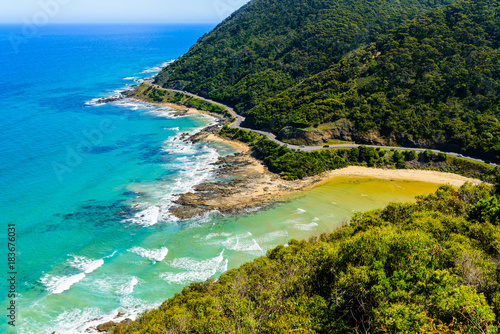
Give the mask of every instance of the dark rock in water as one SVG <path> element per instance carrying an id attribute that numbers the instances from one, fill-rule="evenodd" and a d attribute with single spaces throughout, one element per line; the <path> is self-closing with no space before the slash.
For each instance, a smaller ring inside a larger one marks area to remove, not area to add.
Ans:
<path id="1" fill-rule="evenodd" d="M 182 220 L 191 219 L 193 218 L 202 216 L 209 211 L 211 211 L 206 208 L 200 207 L 190 206 L 184 205 L 186 206 L 180 206 L 171 208 L 170 211 L 172 214 Z"/>
<path id="2" fill-rule="evenodd" d="M 113 146 L 97 146 L 95 147 L 94 147 L 87 152 L 90 154 L 98 154 L 105 153 L 118 149 L 117 147 Z"/>
<path id="3" fill-rule="evenodd" d="M 127 318 L 125 319 L 119 323 L 118 323 L 111 321 L 101 324 L 96 327 L 96 330 L 102 333 L 111 333 L 115 327 L 119 325 L 120 324 L 127 325 L 131 323 L 133 321 L 129 318 Z M 124 314 L 122 313 L 117 314 L 122 316 Z"/>
<path id="4" fill-rule="evenodd" d="M 100 105 L 118 101 L 128 97 L 129 93 L 128 95 L 127 92 L 121 92 L 117 94 L 110 97 L 102 98 L 97 98 L 85 104 L 92 105 Z"/>
<path id="5" fill-rule="evenodd" d="M 95 105 L 99 105 L 108 103 L 117 101 L 122 99 L 122 97 L 120 96 L 115 96 L 117 97 L 101 98 L 94 100 L 92 104 Z"/>
<path id="6" fill-rule="evenodd" d="M 184 140 L 188 138 L 189 137 L 189 133 L 185 132 L 187 133 L 183 133 L 179 136 L 179 140 L 183 141 Z"/>
<path id="7" fill-rule="evenodd" d="M 122 196 L 138 196 L 136 195 L 140 194 L 133 191 L 126 191 L 122 193 Z"/>
<path id="8" fill-rule="evenodd" d="M 133 321 L 129 318 L 127 318 L 123 320 L 119 323 L 125 325 L 128 325 Z"/>
<path id="9" fill-rule="evenodd" d="M 118 312 L 119 313 L 115 316 L 115 320 L 116 319 L 121 317 L 126 314 L 122 312 Z"/>
<path id="10" fill-rule="evenodd" d="M 118 325 L 118 323 L 111 321 L 98 325 L 96 328 L 98 330 L 96 331 L 103 332 L 107 333 L 112 331 L 112 329 Z"/>

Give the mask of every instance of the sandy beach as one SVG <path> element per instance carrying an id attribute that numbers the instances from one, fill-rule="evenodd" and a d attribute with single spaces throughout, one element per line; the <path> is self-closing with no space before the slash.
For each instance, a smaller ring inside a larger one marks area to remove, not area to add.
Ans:
<path id="1" fill-rule="evenodd" d="M 326 181 L 339 176 L 363 176 L 367 177 L 391 180 L 401 180 L 418 181 L 441 184 L 449 184 L 455 187 L 459 187 L 466 182 L 470 182 L 474 184 L 483 183 L 480 180 L 469 178 L 456 174 L 428 170 L 408 169 L 392 169 L 372 168 L 357 166 L 349 166 L 349 167 L 327 172 L 324 177 Z"/>

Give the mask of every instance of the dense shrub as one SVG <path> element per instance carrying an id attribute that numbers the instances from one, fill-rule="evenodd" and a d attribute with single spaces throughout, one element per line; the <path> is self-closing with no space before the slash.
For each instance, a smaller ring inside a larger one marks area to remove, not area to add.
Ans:
<path id="1" fill-rule="evenodd" d="M 114 330 L 115 334 L 138 333 L 291 333 L 497 333 L 500 305 L 498 266 L 500 228 L 489 217 L 490 207 L 483 203 L 496 203 L 490 186 L 466 184 L 459 189 L 444 185 L 435 194 L 419 197 L 416 203 L 392 203 L 384 209 L 355 214 L 350 224 L 330 233 L 304 241 L 290 240 L 287 246 L 281 245 L 268 251 L 267 255 L 223 274 L 217 281 L 209 280 L 203 283 L 193 283 L 174 297 L 168 300 L 158 309 L 149 311 L 129 326 L 120 325 Z"/>

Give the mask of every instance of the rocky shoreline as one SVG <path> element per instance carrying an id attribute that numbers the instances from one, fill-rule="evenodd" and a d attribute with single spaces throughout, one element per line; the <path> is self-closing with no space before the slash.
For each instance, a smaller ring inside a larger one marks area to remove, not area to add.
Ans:
<path id="1" fill-rule="evenodd" d="M 199 142 L 221 142 L 235 147 L 239 152 L 225 157 L 219 157 L 217 162 L 212 164 L 217 167 L 213 178 L 194 187 L 195 192 L 184 193 L 174 202 L 177 206 L 170 209 L 170 213 L 181 219 L 190 219 L 215 211 L 225 214 L 236 214 L 241 211 L 268 204 L 281 195 L 304 189 L 318 182 L 321 178 L 313 178 L 294 182 L 282 180 L 279 176 L 269 171 L 260 161 L 253 157 L 250 147 L 240 142 L 235 142 L 217 135 L 220 129 L 220 125 L 213 125 L 184 140 L 194 143 Z"/>
<path id="2" fill-rule="evenodd" d="M 173 202 L 177 205 L 169 209 L 172 215 L 182 220 L 203 216 L 211 212 L 218 212 L 222 214 L 236 214 L 242 211 L 271 204 L 282 196 L 307 189 L 337 176 L 344 176 L 348 175 L 374 177 L 374 178 L 403 179 L 446 184 L 448 183 L 458 187 L 466 181 L 476 183 L 480 181 L 449 173 L 420 170 L 401 170 L 359 167 L 352 166 L 338 170 L 330 171 L 314 176 L 294 181 L 282 180 L 278 174 L 270 172 L 264 164 L 253 156 L 252 149 L 244 143 L 221 137 L 218 134 L 221 128 L 231 120 L 226 116 L 168 103 L 155 103 L 148 100 L 139 99 L 129 94 L 128 98 L 144 102 L 169 106 L 177 110 L 175 114 L 179 116 L 184 116 L 190 114 L 199 114 L 210 115 L 217 120 L 216 124 L 205 128 L 193 135 L 181 134 L 180 139 L 189 142 L 223 143 L 232 146 L 237 149 L 238 153 L 220 158 L 212 165 L 216 166 L 212 180 L 208 180 L 194 187 L 194 192 L 183 193 Z"/>
<path id="3" fill-rule="evenodd" d="M 215 211 L 225 214 L 236 214 L 245 210 L 273 203 L 282 196 L 310 188 L 335 177 L 344 176 L 371 177 L 371 178 L 409 180 L 443 184 L 450 184 L 457 187 L 466 182 L 478 184 L 482 181 L 450 173 L 418 169 L 406 169 L 402 170 L 394 169 L 372 168 L 357 166 L 352 166 L 336 170 L 328 171 L 318 175 L 294 181 L 283 180 L 277 174 L 270 172 L 264 164 L 253 156 L 251 148 L 243 143 L 234 141 L 218 136 L 220 125 L 209 127 L 185 140 L 195 143 L 200 141 L 207 142 L 222 142 L 238 149 L 238 153 L 224 157 L 219 157 L 218 161 L 213 164 L 217 166 L 213 180 L 204 182 L 196 186 L 193 192 L 181 194 L 175 202 L 178 205 L 170 209 L 172 214 L 181 219 L 189 219 Z"/>
<path id="4" fill-rule="evenodd" d="M 277 174 L 271 173 L 262 162 L 253 157 L 251 148 L 243 143 L 220 137 L 218 133 L 222 127 L 230 122 L 231 118 L 226 115 L 217 114 L 170 103 L 156 102 L 135 96 L 133 89 L 122 93 L 119 97 L 114 97 L 98 101 L 104 103 L 113 102 L 123 99 L 127 99 L 157 105 L 167 106 L 174 109 L 173 116 L 184 116 L 192 114 L 208 115 L 216 119 L 216 124 L 207 127 L 192 136 L 185 132 L 178 137 L 182 141 L 194 143 L 200 142 L 213 143 L 223 143 L 234 147 L 238 152 L 229 156 L 221 157 L 213 164 L 216 168 L 212 180 L 208 180 L 194 187 L 194 192 L 182 193 L 175 202 L 175 206 L 169 209 L 172 215 L 182 220 L 199 217 L 211 212 L 218 212 L 224 214 L 236 214 L 242 211 L 268 204 L 280 196 L 309 187 L 321 180 L 322 176 L 292 182 L 283 180 Z"/>
<path id="5" fill-rule="evenodd" d="M 160 103 L 137 97 L 129 91 L 127 99 L 170 107 L 176 110 L 173 114 L 177 116 L 185 116 L 191 114 L 199 114 L 208 115 L 216 119 L 216 124 L 207 127 L 192 136 L 186 133 L 180 135 L 179 139 L 193 144 L 198 142 L 215 143 L 223 143 L 234 147 L 238 152 L 229 156 L 221 157 L 213 164 L 216 168 L 212 179 L 195 186 L 194 191 L 182 194 L 173 202 L 177 205 L 169 209 L 171 215 L 183 220 L 202 216 L 212 212 L 218 212 L 224 214 L 236 214 L 244 210 L 250 209 L 272 203 L 276 198 L 289 193 L 307 188 L 320 181 L 323 177 L 319 176 L 293 182 L 281 179 L 277 174 L 271 173 L 262 162 L 253 157 L 251 148 L 246 144 L 221 137 L 218 134 L 221 128 L 232 120 L 229 116 L 209 112 L 169 103 Z"/>

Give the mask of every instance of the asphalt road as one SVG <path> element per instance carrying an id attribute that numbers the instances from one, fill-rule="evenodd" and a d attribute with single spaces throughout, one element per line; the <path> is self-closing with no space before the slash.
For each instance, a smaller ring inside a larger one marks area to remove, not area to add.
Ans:
<path id="1" fill-rule="evenodd" d="M 194 97 L 223 107 L 236 119 L 236 122 L 229 125 L 229 127 L 242 129 L 258 133 L 279 144 L 280 145 L 284 145 L 291 149 L 295 149 L 305 151 L 314 151 L 326 148 L 323 146 L 300 146 L 287 144 L 276 139 L 275 135 L 269 132 L 242 127 L 241 124 L 246 118 L 236 113 L 233 108 L 223 104 L 188 92 L 163 88 L 153 83 L 154 79 L 146 79 L 144 82 L 158 89 L 179 93 Z M 416 151 L 425 151 L 425 148 L 397 147 L 390 146 L 364 145 L 362 146 L 385 149 L 405 150 Z M 435 153 L 445 153 L 450 156 L 459 157 L 472 161 L 485 163 L 485 161 L 480 159 L 462 156 L 462 154 L 451 152 L 447 152 L 436 150 L 431 150 Z M 338 144 L 334 145 L 329 145 L 328 148 L 336 149 L 341 148 L 352 148 L 361 146 L 357 144 Z M 496 166 L 493 162 L 489 165 Z"/>

